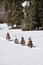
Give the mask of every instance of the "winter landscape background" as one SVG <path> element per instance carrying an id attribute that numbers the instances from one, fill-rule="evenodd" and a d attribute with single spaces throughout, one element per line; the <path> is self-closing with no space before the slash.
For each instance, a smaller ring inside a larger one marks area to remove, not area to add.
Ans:
<path id="1" fill-rule="evenodd" d="M 9 29 L 9 27 L 5 24 L 0 24 L 0 65 L 43 65 L 43 30 L 37 31 L 39 30 L 35 31 L 23 31 L 20 29 Z M 25 40 L 25 41 L 27 45 L 28 38 L 31 37 L 33 42 L 33 46 L 35 47 L 31 48 L 27 46 L 21 46 L 21 44 L 15 44 L 14 42 L 15 34 L 19 40 L 20 43 L 21 39 L 22 35 L 23 36 Z M 6 35 L 8 31 L 10 34 L 11 40 L 13 41 L 10 41 L 6 40 Z"/>

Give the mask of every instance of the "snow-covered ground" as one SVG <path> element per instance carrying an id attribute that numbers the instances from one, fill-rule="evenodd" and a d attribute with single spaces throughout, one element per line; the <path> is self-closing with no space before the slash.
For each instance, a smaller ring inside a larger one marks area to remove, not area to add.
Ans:
<path id="1" fill-rule="evenodd" d="M 5 24 L 4 27 L 5 25 L 4 29 L 2 25 L 1 26 L 2 29 L 0 29 L 0 65 L 43 65 L 43 31 L 23 31 L 20 29 L 8 29 L 8 28 Z M 14 42 L 15 34 L 19 40 L 20 43 L 21 39 L 22 35 L 23 36 L 25 40 L 25 41 L 27 45 L 28 38 L 31 37 L 33 42 L 34 47 L 32 48 L 31 48 L 27 46 L 21 46 L 21 44 L 15 44 Z M 10 34 L 11 40 L 13 41 L 10 41 L 6 40 L 6 35 L 8 31 Z M 6 27 L 6 28 L 5 29 L 5 27 Z"/>

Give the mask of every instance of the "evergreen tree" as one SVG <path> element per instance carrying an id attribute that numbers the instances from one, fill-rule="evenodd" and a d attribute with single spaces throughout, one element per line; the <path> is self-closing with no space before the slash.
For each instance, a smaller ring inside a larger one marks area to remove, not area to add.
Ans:
<path id="1" fill-rule="evenodd" d="M 41 27 L 43 27 L 43 0 L 40 0 L 40 4 L 39 2 L 40 8 L 40 16 L 39 14 L 40 17 Z"/>
<path id="2" fill-rule="evenodd" d="M 36 23 L 34 15 L 35 17 L 35 2 L 33 1 L 29 1 L 29 6 L 28 4 L 28 0 L 24 9 L 25 10 L 24 15 L 24 23 L 22 24 L 22 28 L 26 30 L 27 29 L 28 30 L 32 30 L 34 26 L 35 29 L 34 25 L 36 24 Z"/>
<path id="3" fill-rule="evenodd" d="M 25 7 L 25 8 L 22 7 L 22 3 L 26 0 L 6 0 L 6 11 L 8 11 L 7 22 L 8 24 L 12 26 L 13 29 L 13 25 L 16 24 L 17 26 L 23 24 L 23 23 L 26 24 L 21 27 L 25 26 L 23 27 L 26 29 L 32 29 L 37 27 L 39 30 L 39 28 L 42 24 L 43 27 L 43 2 L 42 4 L 43 1 L 42 0 L 38 0 L 32 1 L 29 0 L 30 4 L 30 5 Z M 25 12 L 21 12 L 24 10 L 25 10 Z M 28 3 L 28 0 L 27 1 Z"/>
<path id="4" fill-rule="evenodd" d="M 35 11 L 36 11 L 35 16 L 37 24 L 37 25 L 38 30 L 40 26 L 41 28 L 41 15 L 40 17 L 41 13 L 41 2 L 40 1 L 42 0 L 36 0 L 36 4 Z"/>
<path id="5" fill-rule="evenodd" d="M 30 29 L 31 30 L 36 27 L 33 26 L 36 24 L 36 23 L 34 15 L 35 17 L 35 2 L 34 1 L 30 1 L 30 4 L 27 11 L 27 20 L 29 25 L 28 26 Z"/>
<path id="6" fill-rule="evenodd" d="M 18 0 L 8 0 L 6 1 L 7 3 L 8 12 L 7 23 L 10 24 L 13 28 L 14 23 L 18 25 L 17 26 L 20 24 L 21 24 L 23 14 L 22 9 L 22 1 Z"/>

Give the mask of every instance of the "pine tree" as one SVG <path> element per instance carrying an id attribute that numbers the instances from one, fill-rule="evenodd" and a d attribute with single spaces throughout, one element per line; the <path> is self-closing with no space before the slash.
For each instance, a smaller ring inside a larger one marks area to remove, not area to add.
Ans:
<path id="1" fill-rule="evenodd" d="M 37 23 L 37 28 L 39 29 L 40 26 L 41 28 L 41 20 L 42 16 L 41 18 L 42 14 L 41 15 L 42 11 L 40 10 L 42 10 L 41 5 L 41 0 L 36 0 L 36 4 L 35 11 L 36 11 L 35 16 Z"/>
<path id="2" fill-rule="evenodd" d="M 36 28 L 34 26 L 36 23 L 34 15 L 35 17 L 35 2 L 34 1 L 30 1 L 30 6 L 28 7 L 27 14 L 27 20 L 29 25 L 28 25 L 31 31 L 33 28 Z"/>
<path id="3" fill-rule="evenodd" d="M 40 17 L 41 27 L 43 27 L 43 0 L 40 0 L 40 4 L 39 2 L 40 8 L 40 16 L 39 14 Z"/>
<path id="4" fill-rule="evenodd" d="M 8 12 L 7 23 L 11 25 L 13 29 L 13 25 L 16 24 L 17 24 L 17 27 L 20 23 L 21 24 L 23 12 L 22 11 L 22 1 L 18 0 L 7 0 L 6 3 L 7 1 L 7 5 L 6 5 L 8 9 Z"/>
<path id="5" fill-rule="evenodd" d="M 29 6 L 28 4 L 28 0 L 27 3 L 24 9 L 25 10 L 24 15 L 25 15 L 24 18 L 24 23 L 22 24 L 22 28 L 25 30 L 32 30 L 34 28 L 36 27 L 34 27 L 36 23 L 35 19 L 34 15 L 35 17 L 35 2 L 33 1 L 29 1 Z"/>

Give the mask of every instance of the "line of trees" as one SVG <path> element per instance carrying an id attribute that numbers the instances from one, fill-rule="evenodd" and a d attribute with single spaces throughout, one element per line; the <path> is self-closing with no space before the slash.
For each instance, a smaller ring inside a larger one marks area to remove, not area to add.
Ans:
<path id="1" fill-rule="evenodd" d="M 8 13 L 7 20 L 7 24 L 12 26 L 13 29 L 13 25 L 16 24 L 17 26 L 17 28 L 19 24 L 23 31 L 24 30 L 28 30 L 37 29 L 35 28 L 39 29 L 39 27 L 43 27 L 43 0 L 33 0 L 35 1 L 31 0 L 27 0 L 26 2 L 26 6 L 24 7 L 23 8 L 22 4 L 25 0 L 20 1 L 22 0 L 6 0 L 5 8 Z"/>

